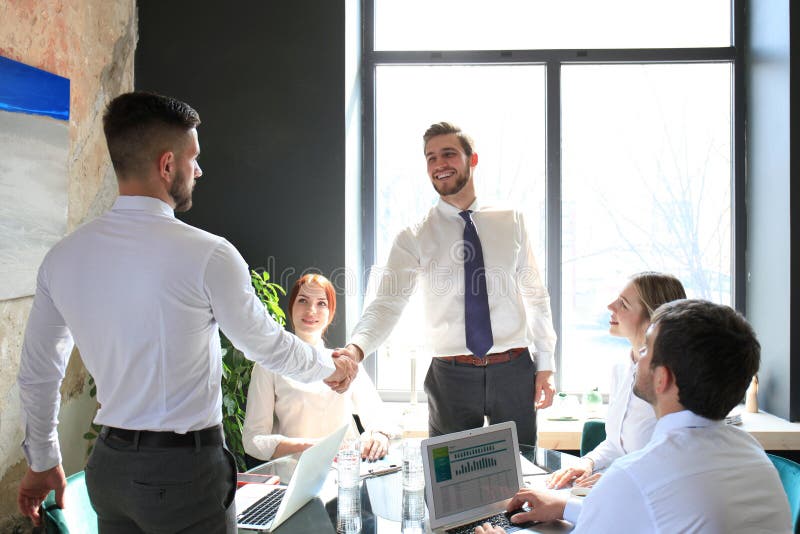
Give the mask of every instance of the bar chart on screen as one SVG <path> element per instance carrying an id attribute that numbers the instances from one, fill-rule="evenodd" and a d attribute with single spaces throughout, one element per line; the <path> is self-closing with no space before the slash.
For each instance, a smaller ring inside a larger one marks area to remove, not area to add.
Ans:
<path id="1" fill-rule="evenodd" d="M 478 506 L 482 503 L 505 499 L 514 492 L 517 484 L 513 448 L 506 440 L 497 440 L 484 442 L 472 440 L 472 443 L 463 443 L 458 447 L 446 446 L 433 449 L 432 454 L 434 473 L 443 502 L 448 510 L 463 510 Z"/>

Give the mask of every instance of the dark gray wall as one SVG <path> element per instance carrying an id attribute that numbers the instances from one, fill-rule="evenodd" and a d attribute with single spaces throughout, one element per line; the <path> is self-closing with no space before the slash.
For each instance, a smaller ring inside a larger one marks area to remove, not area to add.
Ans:
<path id="1" fill-rule="evenodd" d="M 135 66 L 135 85 L 138 90 L 151 90 L 184 100 L 200 112 L 202 123 L 199 129 L 203 175 L 195 188 L 193 209 L 180 216 L 186 222 L 227 238 L 239 249 L 251 267 L 266 267 L 287 290 L 302 272 L 310 268 L 327 275 L 345 264 L 344 24 L 344 0 L 309 1 L 305 0 L 221 2 L 138 0 L 139 34 Z M 344 343 L 345 301 L 340 293 L 338 316 L 328 335 L 330 345 Z"/>
<path id="2" fill-rule="evenodd" d="M 778 0 L 771 2 L 747 2 L 748 43 L 746 55 L 749 67 L 747 81 L 747 137 L 748 141 L 747 180 L 748 249 L 747 254 L 747 316 L 757 331 L 762 347 L 759 395 L 760 408 L 793 421 L 800 419 L 800 356 L 797 345 L 791 343 L 791 331 L 799 332 L 797 287 L 800 281 L 796 274 L 800 247 L 794 245 L 800 232 L 797 219 L 790 216 L 793 205 L 797 210 L 796 191 L 791 182 L 790 133 L 790 47 L 789 0 Z"/>

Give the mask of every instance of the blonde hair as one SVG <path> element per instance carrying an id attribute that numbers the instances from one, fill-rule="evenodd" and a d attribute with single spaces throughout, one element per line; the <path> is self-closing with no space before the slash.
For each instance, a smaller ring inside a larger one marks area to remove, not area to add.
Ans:
<path id="1" fill-rule="evenodd" d="M 683 286 L 676 276 L 668 274 L 651 271 L 645 271 L 632 275 L 630 279 L 646 311 L 647 319 L 651 318 L 655 310 L 663 304 L 676 300 L 682 299 L 686 299 L 686 294 Z"/>

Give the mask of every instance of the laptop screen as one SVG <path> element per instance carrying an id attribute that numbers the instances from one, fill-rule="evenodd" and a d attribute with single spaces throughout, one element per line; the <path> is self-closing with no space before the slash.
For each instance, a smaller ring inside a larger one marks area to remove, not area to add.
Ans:
<path id="1" fill-rule="evenodd" d="M 481 514 L 501 510 L 505 501 L 510 498 L 520 489 L 522 481 L 520 471 L 518 447 L 514 422 L 509 422 L 428 439 L 422 442 L 423 463 L 425 468 L 426 489 L 432 526 L 453 520 L 462 520 L 474 514 L 479 518 Z"/>

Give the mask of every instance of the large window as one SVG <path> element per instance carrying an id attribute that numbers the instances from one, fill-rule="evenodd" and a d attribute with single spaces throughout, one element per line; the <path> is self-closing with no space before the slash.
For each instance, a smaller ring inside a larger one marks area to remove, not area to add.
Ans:
<path id="1" fill-rule="evenodd" d="M 657 11 L 648 3 L 633 1 L 604 2 L 600 11 L 597 2 L 462 1 L 404 2 L 377 0 L 366 4 L 367 28 L 364 53 L 365 103 L 365 191 L 365 223 L 365 265 L 383 264 L 399 230 L 420 220 L 438 198 L 427 179 L 421 135 L 430 124 L 447 119 L 474 137 L 480 158 L 476 173 L 477 192 L 484 202 L 514 206 L 525 213 L 539 265 L 547 278 L 558 336 L 557 363 L 559 389 L 580 393 L 595 386 L 607 391 L 611 364 L 626 357 L 628 343 L 609 335 L 607 303 L 614 299 L 629 275 L 642 270 L 670 271 L 683 281 L 689 295 L 736 306 L 742 284 L 735 267 L 744 247 L 735 238 L 737 172 L 734 97 L 735 50 L 731 41 L 731 9 L 728 1 L 660 3 Z M 377 386 L 389 398 L 407 398 L 408 392 L 420 389 L 431 353 L 421 334 L 424 317 L 417 294 L 375 361 Z"/>

